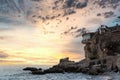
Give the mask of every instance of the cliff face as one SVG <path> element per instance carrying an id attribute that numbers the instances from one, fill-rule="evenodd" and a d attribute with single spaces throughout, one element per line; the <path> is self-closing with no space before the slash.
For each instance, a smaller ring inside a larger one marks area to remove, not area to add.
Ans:
<path id="1" fill-rule="evenodd" d="M 120 53 L 120 26 L 117 25 L 113 27 L 109 27 L 109 28 L 106 26 L 102 25 L 98 30 L 99 31 L 97 31 L 91 35 L 91 33 L 87 33 L 83 35 L 83 37 L 87 36 L 89 34 L 90 37 L 88 39 L 84 39 L 82 42 L 85 44 L 85 48 L 84 46 L 86 60 L 91 63 L 92 61 L 93 63 L 92 65 L 100 64 L 102 63 L 107 66 L 107 69 L 111 69 L 112 66 L 114 68 L 119 65 L 116 65 L 120 63 L 118 60 Z"/>
<path id="2" fill-rule="evenodd" d="M 119 55 L 120 53 L 120 26 L 114 26 L 116 27 L 104 28 L 99 28 L 97 32 L 94 33 L 94 35 L 92 35 L 92 37 L 84 43 L 85 45 L 85 49 L 84 47 L 85 51 L 86 59 L 88 60 L 101 59 L 108 56 L 112 56 Z"/>

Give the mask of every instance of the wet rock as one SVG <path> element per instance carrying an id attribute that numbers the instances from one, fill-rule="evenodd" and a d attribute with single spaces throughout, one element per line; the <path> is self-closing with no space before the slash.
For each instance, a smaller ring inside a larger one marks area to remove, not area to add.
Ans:
<path id="1" fill-rule="evenodd" d="M 42 70 L 42 68 L 37 69 L 40 70 Z"/>
<path id="2" fill-rule="evenodd" d="M 104 73 L 104 71 L 101 66 L 97 65 L 94 65 L 94 67 L 93 65 L 91 69 L 89 69 L 88 74 L 94 75 L 98 75 L 99 74 Z"/>
<path id="3" fill-rule="evenodd" d="M 22 70 L 26 71 L 37 71 L 38 69 L 34 67 L 27 67 Z"/>
<path id="4" fill-rule="evenodd" d="M 44 70 L 45 73 L 64 73 L 64 70 L 58 66 L 52 66 L 54 67 Z"/>
<path id="5" fill-rule="evenodd" d="M 81 72 L 87 74 L 89 70 L 89 68 L 83 68 L 82 67 Z"/>
<path id="6" fill-rule="evenodd" d="M 37 71 L 32 71 L 32 74 L 41 75 L 45 74 L 45 72 L 41 70 L 35 70 Z"/>

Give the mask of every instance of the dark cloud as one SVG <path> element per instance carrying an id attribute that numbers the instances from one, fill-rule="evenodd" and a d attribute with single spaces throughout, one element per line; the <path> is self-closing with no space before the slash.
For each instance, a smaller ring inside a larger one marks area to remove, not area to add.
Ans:
<path id="1" fill-rule="evenodd" d="M 10 56 L 3 51 L 0 51 L 0 58 L 8 58 L 6 57 Z"/>
<path id="2" fill-rule="evenodd" d="M 88 1 L 89 0 L 85 0 L 85 2 L 81 3 L 79 2 L 76 6 L 76 8 L 82 8 L 87 7 Z"/>
<path id="3" fill-rule="evenodd" d="M 78 0 L 57 0 L 53 3 L 55 4 L 50 4 L 52 5 L 48 4 L 49 5 L 51 6 L 47 7 L 45 9 L 43 8 L 41 7 L 43 6 L 39 6 L 37 7 L 41 9 L 37 10 L 39 9 L 36 9 L 36 13 L 40 11 L 42 12 L 46 9 L 48 8 L 50 9 L 48 10 L 52 10 L 53 11 L 53 14 L 48 14 L 46 12 L 46 15 L 39 15 L 37 14 L 32 16 L 32 20 L 33 19 L 37 18 L 36 17 L 41 20 L 45 21 L 50 19 L 54 19 L 61 16 L 62 17 L 69 15 L 74 14 L 76 13 L 76 9 L 81 9 L 87 6 L 88 0 L 85 0 L 82 2 Z M 31 16 L 31 14 L 35 14 L 34 13 L 32 10 L 28 10 L 27 12 L 27 16 Z M 60 10 L 64 12 L 65 13 L 58 13 L 58 11 L 59 10 Z M 52 9 L 50 8 L 49 7 L 52 7 Z M 57 13 L 59 14 L 54 14 L 55 13 Z M 35 5 L 34 7 L 36 7 Z"/>
<path id="4" fill-rule="evenodd" d="M 77 33 L 75 37 L 81 37 L 83 34 L 88 32 L 89 31 L 85 28 L 80 28 L 82 29 L 77 29 L 76 32 Z"/>
<path id="5" fill-rule="evenodd" d="M 66 0 L 63 5 L 63 7 L 64 9 L 73 7 L 76 8 L 80 9 L 86 7 L 88 2 L 88 0 L 85 0 L 82 2 L 78 0 Z"/>
<path id="6" fill-rule="evenodd" d="M 34 23 L 38 22 L 40 20 L 47 21 L 45 20 L 55 19 L 59 17 L 62 17 L 70 15 L 75 14 L 78 9 L 82 9 L 86 7 L 87 7 L 88 3 L 89 0 L 54 0 L 53 4 L 47 4 L 46 1 L 42 0 L 16 0 L 18 1 L 10 0 L 0 0 L 0 13 L 2 16 L 7 15 L 11 16 L 11 14 L 15 16 L 20 17 L 24 15 L 24 17 L 33 22 Z M 119 2 L 120 2 L 120 0 L 93 0 L 93 3 L 99 5 L 101 7 L 108 7 L 106 6 L 110 5 L 115 8 L 117 7 Z M 4 22 L 8 23 L 15 22 L 17 21 L 12 21 L 8 19 L 0 19 L 0 22 Z M 107 18 L 113 15 L 113 13 L 105 13 L 105 18 Z M 45 11 L 48 10 L 48 13 L 43 14 L 39 14 L 39 12 L 44 13 L 44 11 Z M 53 14 L 49 14 L 49 11 L 53 12 Z M 23 13 L 23 14 L 20 13 L 24 12 Z M 99 13 L 98 16 L 100 16 Z M 44 4 L 41 3 L 43 2 Z M 47 6 L 45 7 L 42 6 Z M 86 14 L 85 12 L 84 14 Z M 28 4 L 25 4 L 26 3 Z"/>
<path id="7" fill-rule="evenodd" d="M 64 13 L 64 17 L 66 15 L 70 15 L 76 13 L 75 7 L 77 9 L 81 9 L 87 6 L 88 0 L 84 0 L 84 2 L 82 2 L 78 0 L 66 0 L 63 5 L 63 8 L 65 12 Z"/>
<path id="8" fill-rule="evenodd" d="M 105 18 L 109 18 L 113 16 L 114 14 L 114 12 L 112 11 L 108 11 L 110 12 L 105 12 L 104 15 Z"/>
<path id="9" fill-rule="evenodd" d="M 116 16 L 113 14 L 116 14 L 112 11 L 108 11 L 110 12 L 98 13 L 97 16 L 104 16 L 104 18 L 110 18 Z"/>
<path id="10" fill-rule="evenodd" d="M 101 13 L 98 13 L 97 16 L 101 16 Z"/>
<path id="11" fill-rule="evenodd" d="M 120 16 L 116 17 L 119 19 L 120 19 Z"/>
<path id="12" fill-rule="evenodd" d="M 71 28 L 66 31 L 65 31 L 61 34 L 70 34 L 71 32 L 72 31 L 76 29 L 77 29 L 77 27 L 73 27 L 73 25 Z"/>
<path id="13" fill-rule="evenodd" d="M 67 7 L 71 7 L 75 5 L 74 2 L 76 0 L 66 0 L 66 5 Z"/>
<path id="14" fill-rule="evenodd" d="M 120 0 L 94 0 L 94 4 L 96 4 L 103 8 L 112 7 L 113 8 L 117 8 L 118 4 L 120 1 Z M 109 5 L 109 6 L 108 7 L 108 5 Z"/>
<path id="15" fill-rule="evenodd" d="M 89 31 L 85 28 L 83 28 L 71 27 L 71 28 L 66 31 L 65 30 L 62 34 L 61 32 L 61 35 L 71 35 L 76 38 L 83 36 L 81 35 L 88 32 Z"/>
<path id="16" fill-rule="evenodd" d="M 72 9 L 68 9 L 64 11 L 64 15 L 63 16 L 71 15 L 72 14 L 76 13 L 76 11 Z"/>

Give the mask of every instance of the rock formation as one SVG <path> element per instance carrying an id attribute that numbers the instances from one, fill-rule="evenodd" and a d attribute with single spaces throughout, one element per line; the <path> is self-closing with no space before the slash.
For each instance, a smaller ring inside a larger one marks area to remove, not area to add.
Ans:
<path id="1" fill-rule="evenodd" d="M 101 26 L 97 31 L 93 33 L 89 33 L 83 34 L 83 38 L 84 38 L 82 42 L 84 45 L 85 43 L 84 51 L 85 49 L 85 58 L 87 62 L 88 62 L 90 67 L 98 66 L 98 65 L 100 66 L 104 66 L 105 67 L 105 72 L 106 71 L 116 70 L 118 68 L 120 69 L 119 67 L 120 65 L 119 66 L 120 60 L 119 62 L 120 48 L 120 26 L 118 25 L 117 25 L 113 27 L 108 27 L 104 25 L 101 25 Z M 103 67 L 101 67 L 101 70 L 104 69 Z"/>
<path id="2" fill-rule="evenodd" d="M 82 43 L 85 44 L 84 51 L 85 49 L 85 59 L 80 61 L 81 62 L 78 62 L 70 61 L 69 58 L 60 59 L 60 60 L 59 64 L 52 67 L 48 69 L 44 70 L 40 70 L 36 69 L 35 71 L 35 68 L 29 69 L 34 74 L 41 74 L 52 73 L 56 73 L 73 72 L 79 72 L 95 75 L 101 74 L 108 71 L 112 71 L 116 72 L 120 71 L 120 26 L 118 25 L 117 25 L 113 27 L 108 27 L 104 25 L 100 25 L 102 26 L 95 32 L 90 33 L 86 33 L 82 35 L 83 37 Z M 25 68 L 24 70 L 26 70 Z M 28 71 L 28 68 L 27 69 Z"/>

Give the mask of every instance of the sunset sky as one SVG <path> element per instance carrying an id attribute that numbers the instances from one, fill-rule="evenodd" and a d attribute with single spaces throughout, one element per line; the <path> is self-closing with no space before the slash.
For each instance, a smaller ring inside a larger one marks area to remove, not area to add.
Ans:
<path id="1" fill-rule="evenodd" d="M 70 57 L 70 60 L 79 61 L 84 58 L 84 46 L 81 42 L 82 38 L 81 36 L 82 32 L 85 28 L 89 32 L 96 31 L 99 26 L 103 24 L 104 25 L 112 26 L 120 23 L 120 0 L 0 0 L 0 65 L 16 65 L 20 64 L 25 65 L 52 65 L 58 63 L 59 59 L 61 58 Z"/>

